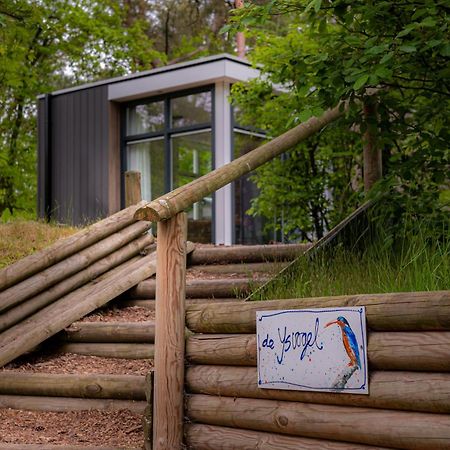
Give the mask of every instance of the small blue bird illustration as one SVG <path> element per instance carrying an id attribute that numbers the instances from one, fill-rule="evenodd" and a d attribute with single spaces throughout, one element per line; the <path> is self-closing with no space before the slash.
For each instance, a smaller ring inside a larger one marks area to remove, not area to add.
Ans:
<path id="1" fill-rule="evenodd" d="M 354 367 L 355 365 L 359 368 L 361 368 L 360 358 L 358 345 L 356 337 L 347 320 L 343 316 L 339 316 L 336 321 L 333 321 L 326 324 L 325 328 L 331 325 L 336 324 L 340 326 L 342 333 L 342 337 L 344 346 L 347 353 L 351 361 L 348 364 L 349 367 Z"/>

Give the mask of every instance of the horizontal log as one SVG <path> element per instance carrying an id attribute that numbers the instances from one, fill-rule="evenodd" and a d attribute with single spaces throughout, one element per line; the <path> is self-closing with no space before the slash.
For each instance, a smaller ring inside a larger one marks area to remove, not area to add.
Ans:
<path id="1" fill-rule="evenodd" d="M 70 325 L 84 316 L 107 303 L 142 280 L 152 275 L 156 270 L 156 257 L 153 253 L 143 257 L 136 257 L 102 275 L 96 280 L 70 293 L 36 313 L 25 321 L 18 324 L 0 334 L 0 367 L 26 352 L 31 350 L 42 342 Z"/>
<path id="2" fill-rule="evenodd" d="M 273 275 L 277 273 L 286 266 L 287 263 L 279 262 L 258 262 L 254 263 L 244 263 L 222 264 L 195 265 L 189 267 L 189 269 L 209 274 L 239 274 L 241 275 L 246 274 L 249 276 L 256 272 L 261 272 Z"/>
<path id="3" fill-rule="evenodd" d="M 367 322 L 370 329 L 384 331 L 450 330 L 450 291 L 374 294 L 346 295 L 342 296 L 247 302 L 234 305 L 225 304 L 221 305 L 188 305 L 186 312 L 187 327 L 196 333 L 252 333 L 256 331 L 256 311 L 286 309 L 345 307 L 365 306 Z"/>
<path id="4" fill-rule="evenodd" d="M 136 210 L 146 202 L 141 202 L 140 204 L 132 206 L 121 211 L 84 229 L 77 233 L 61 240 L 46 248 L 22 259 L 0 270 L 0 291 L 5 289 L 33 275 L 87 247 L 97 242 L 135 222 L 133 217 Z"/>
<path id="5" fill-rule="evenodd" d="M 154 344 L 122 343 L 68 343 L 57 346 L 57 351 L 61 353 L 70 353 L 82 355 L 114 358 L 135 359 L 153 359 L 154 355 Z"/>
<path id="6" fill-rule="evenodd" d="M 5 330 L 16 324 L 27 317 L 43 308 L 59 298 L 73 290 L 78 288 L 117 266 L 125 262 L 139 253 L 145 251 L 151 252 L 152 248 L 148 247 L 154 239 L 151 235 L 147 234 L 135 240 L 116 251 L 106 257 L 101 259 L 85 269 L 61 281 L 55 285 L 45 290 L 39 294 L 0 314 L 0 332 Z"/>
<path id="7" fill-rule="evenodd" d="M 398 332 L 394 333 L 384 332 L 374 332 L 369 334 L 368 343 L 368 358 L 370 369 L 385 370 L 425 371 L 450 372 L 450 332 Z M 255 334 L 227 335 L 205 335 L 197 334 L 189 337 L 186 346 L 186 356 L 190 362 L 197 364 L 211 365 L 234 365 L 255 366 L 257 361 L 257 351 L 256 338 Z"/>
<path id="8" fill-rule="evenodd" d="M 344 406 L 324 405 L 256 399 L 221 397 L 205 395 L 188 395 L 186 403 L 186 414 L 189 420 L 206 424 L 239 428 L 313 438 L 326 439 L 410 450 L 441 450 L 450 448 L 450 415 L 346 407 Z"/>
<path id="9" fill-rule="evenodd" d="M 275 244 L 273 245 L 245 245 L 223 246 L 200 246 L 196 247 L 188 259 L 188 264 L 193 265 L 243 263 L 264 263 L 270 261 L 287 261 L 292 260 L 305 252 L 312 244 Z"/>
<path id="10" fill-rule="evenodd" d="M 235 298 L 239 295 L 245 294 L 262 284 L 266 280 L 253 280 L 246 278 L 233 279 L 233 278 L 223 279 L 197 280 L 186 280 L 186 297 L 191 298 L 205 298 L 216 297 Z M 154 299 L 156 290 L 156 280 L 155 279 L 145 280 L 140 283 L 134 288 L 129 291 L 129 297 L 136 299 Z"/>
<path id="11" fill-rule="evenodd" d="M 45 289 L 91 265 L 93 263 L 119 249 L 130 242 L 139 237 L 150 228 L 150 224 L 146 222 L 139 222 L 131 225 L 81 251 L 38 273 L 7 289 L 0 293 L 0 311 L 6 310 L 15 305 L 19 304 L 30 297 L 39 293 Z"/>
<path id="12" fill-rule="evenodd" d="M 450 373 L 435 373 L 392 371 L 372 371 L 369 375 L 369 395 L 358 395 L 303 391 L 297 391 L 274 389 L 260 389 L 257 384 L 257 367 L 213 366 L 198 366 L 188 367 L 186 374 L 186 385 L 189 392 L 197 394 L 205 394 L 230 397 L 241 397 L 303 402 L 307 403 L 328 404 L 387 409 L 403 410 L 450 414 Z"/>
<path id="13" fill-rule="evenodd" d="M 129 400 L 145 400 L 145 377 L 136 375 L 78 374 L 60 374 L 32 373 L 4 371 L 0 373 L 0 395 L 17 395 L 84 398 L 103 398 Z"/>
<path id="14" fill-rule="evenodd" d="M 102 343 L 153 343 L 155 336 L 155 325 L 154 321 L 146 321 L 142 322 L 76 322 L 62 332 L 61 338 L 67 342 Z"/>
<path id="15" fill-rule="evenodd" d="M 88 410 L 94 410 L 113 411 L 126 409 L 138 414 L 142 414 L 147 404 L 145 401 L 122 400 L 112 399 L 90 399 L 59 397 L 29 396 L 15 395 L 0 395 L 0 408 L 8 408 L 20 410 L 62 412 Z"/>
<path id="16" fill-rule="evenodd" d="M 124 299 L 119 299 L 114 303 L 119 307 L 142 307 L 154 311 L 156 302 L 154 299 L 136 299 L 122 298 Z M 243 300 L 235 298 L 215 298 L 209 299 L 202 298 L 198 299 L 185 299 L 186 305 L 201 304 L 212 302 L 212 303 L 225 302 L 229 303 L 234 302 L 242 302 Z"/>
<path id="17" fill-rule="evenodd" d="M 187 447 L 197 450 L 247 450 L 251 449 L 266 450 L 362 450 L 390 450 L 384 447 L 372 446 L 350 443 L 346 443 L 317 439 L 306 438 L 265 432 L 200 424 L 185 424 L 185 436 Z"/>

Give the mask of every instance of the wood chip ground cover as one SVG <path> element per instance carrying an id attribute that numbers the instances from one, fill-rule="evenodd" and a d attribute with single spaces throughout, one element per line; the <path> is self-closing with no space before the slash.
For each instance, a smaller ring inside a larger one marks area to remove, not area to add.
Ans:
<path id="1" fill-rule="evenodd" d="M 35 444 L 113 446 L 141 448 L 143 443 L 143 431 L 141 423 L 141 415 L 125 410 L 107 412 L 94 410 L 88 411 L 74 411 L 61 413 L 57 412 L 39 412 L 4 409 L 0 409 L 0 443 L 13 444 Z"/>

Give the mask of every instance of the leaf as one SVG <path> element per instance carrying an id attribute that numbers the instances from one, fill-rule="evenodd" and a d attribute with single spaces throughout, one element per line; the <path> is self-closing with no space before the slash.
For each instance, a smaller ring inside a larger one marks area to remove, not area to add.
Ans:
<path id="1" fill-rule="evenodd" d="M 369 76 L 368 74 L 364 74 L 357 79 L 354 84 L 353 87 L 354 90 L 358 90 L 359 89 L 366 84 L 369 78 Z"/>
<path id="2" fill-rule="evenodd" d="M 427 17 L 419 23 L 423 27 L 433 27 L 436 25 L 436 21 L 431 17 Z"/>
<path id="3" fill-rule="evenodd" d="M 322 2 L 322 0 L 312 0 L 307 6 L 305 10 L 305 12 L 309 11 L 312 8 L 314 8 L 315 12 L 317 13 L 320 9 Z"/>
<path id="4" fill-rule="evenodd" d="M 311 110 L 307 109 L 305 110 L 304 110 L 299 114 L 299 118 L 301 122 L 305 122 L 306 121 L 311 117 L 313 116 L 313 112 Z"/>
<path id="5" fill-rule="evenodd" d="M 381 64 L 383 64 L 390 60 L 394 56 L 394 52 L 390 52 L 386 54 L 381 58 L 380 63 Z"/>
<path id="6" fill-rule="evenodd" d="M 411 45 L 403 45 L 399 47 L 399 51 L 400 50 L 406 53 L 413 53 L 417 51 L 417 48 L 415 46 Z"/>

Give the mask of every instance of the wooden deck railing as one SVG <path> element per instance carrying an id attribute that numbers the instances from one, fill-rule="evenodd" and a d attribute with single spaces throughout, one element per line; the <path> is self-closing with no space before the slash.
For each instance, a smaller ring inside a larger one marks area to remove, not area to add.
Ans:
<path id="1" fill-rule="evenodd" d="M 321 117 L 314 117 L 233 161 L 140 207 L 135 214 L 135 219 L 158 222 L 157 235 L 156 320 L 155 352 L 154 363 L 154 411 L 153 444 L 155 450 L 177 450 L 182 448 L 183 443 L 184 399 L 183 390 L 184 386 L 185 316 L 185 282 L 187 219 L 184 211 L 203 198 L 242 176 L 252 171 L 316 133 L 341 116 L 345 109 L 345 103 L 326 111 Z"/>

